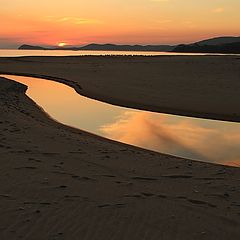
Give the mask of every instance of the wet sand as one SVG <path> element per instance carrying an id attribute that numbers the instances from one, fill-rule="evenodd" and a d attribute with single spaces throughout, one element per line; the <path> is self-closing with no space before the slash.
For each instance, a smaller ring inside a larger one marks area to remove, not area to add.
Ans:
<path id="1" fill-rule="evenodd" d="M 1 162 L 0 173 L 0 235 L 1 239 L 121 239 L 161 239 L 165 240 L 180 239 L 231 239 L 236 240 L 240 238 L 240 198 L 239 183 L 240 169 L 182 159 L 141 149 L 101 138 L 85 132 L 62 125 L 52 120 L 30 99 L 25 95 L 26 87 L 6 79 L 0 79 L 0 156 Z M 89 87 L 87 87 L 87 73 L 82 72 L 81 77 L 75 76 L 78 81 L 70 77 L 83 64 L 92 75 L 97 67 L 91 63 L 71 63 L 68 67 L 69 71 L 62 75 L 60 66 L 65 66 L 60 59 L 50 58 L 56 61 L 61 61 L 55 67 L 55 71 L 61 82 L 72 80 L 68 84 L 74 86 L 79 92 L 87 90 L 87 94 L 93 90 L 102 92 L 101 82 L 96 81 L 98 74 L 94 78 L 89 78 Z M 54 68 L 44 60 L 44 64 L 36 63 L 36 58 L 26 58 L 17 60 L 11 59 L 0 60 L 0 70 L 52 76 Z M 144 83 L 139 82 L 139 86 L 135 86 L 134 91 L 138 88 L 140 93 Z M 121 84 L 115 79 L 112 89 Z M 130 84 L 127 88 L 126 93 L 131 92 Z M 106 90 L 105 94 L 110 96 L 110 92 Z"/>

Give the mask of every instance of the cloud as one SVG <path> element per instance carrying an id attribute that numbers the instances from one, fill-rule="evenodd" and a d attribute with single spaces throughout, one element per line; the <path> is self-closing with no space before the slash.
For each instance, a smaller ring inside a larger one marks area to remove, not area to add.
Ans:
<path id="1" fill-rule="evenodd" d="M 92 24 L 101 24 L 102 22 L 102 21 L 95 19 L 82 18 L 76 17 L 66 17 L 68 16 L 57 18 L 59 17 L 52 16 L 48 16 L 47 15 L 46 20 L 50 22 L 64 23 L 68 23 L 77 25 Z"/>
<path id="2" fill-rule="evenodd" d="M 103 22 L 99 20 L 95 19 L 87 19 L 77 18 L 72 19 L 75 20 L 73 22 L 78 25 L 83 24 L 102 24 Z"/>

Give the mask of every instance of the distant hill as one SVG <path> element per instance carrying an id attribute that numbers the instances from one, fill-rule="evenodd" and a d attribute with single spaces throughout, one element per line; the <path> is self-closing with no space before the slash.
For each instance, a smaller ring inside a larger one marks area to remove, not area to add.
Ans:
<path id="1" fill-rule="evenodd" d="M 34 46 L 23 44 L 25 45 L 21 45 L 18 49 L 25 50 L 45 50 L 45 48 L 43 47 L 38 46 Z"/>
<path id="2" fill-rule="evenodd" d="M 116 51 L 157 51 L 155 52 L 169 51 L 173 50 L 175 46 L 165 45 L 126 45 L 106 44 L 97 44 L 93 43 L 82 47 L 55 47 L 43 48 L 45 47 L 27 45 L 25 44 L 20 46 L 18 49 L 25 50 L 73 50 L 77 51 L 82 50 L 89 50 Z"/>
<path id="3" fill-rule="evenodd" d="M 201 45 L 197 43 L 196 44 L 186 45 L 180 45 L 173 49 L 173 52 L 190 53 L 214 53 L 233 54 L 240 54 L 240 41 L 238 42 L 231 43 L 216 45 Z"/>
<path id="4" fill-rule="evenodd" d="M 82 50 L 99 50 L 118 51 L 171 51 L 176 46 L 164 45 L 124 45 L 106 44 L 90 44 L 79 48 Z"/>
<path id="5" fill-rule="evenodd" d="M 205 45 L 217 45 L 228 44 L 233 43 L 240 42 L 240 37 L 237 37 L 228 36 L 224 37 L 219 37 L 203 40 L 192 44 L 197 44 L 202 46 Z"/>
<path id="6" fill-rule="evenodd" d="M 181 44 L 175 47 L 172 51 L 172 52 L 193 53 L 229 53 L 236 54 L 240 53 L 239 47 L 240 41 L 240 37 L 224 36 L 226 37 L 219 37 L 208 39 L 193 43 L 189 44 Z"/>
<path id="7" fill-rule="evenodd" d="M 49 47 L 33 46 L 24 44 L 17 49 L 26 50 L 70 50 L 79 51 L 83 50 L 108 51 L 144 51 L 161 52 L 165 52 L 200 53 L 235 53 L 240 54 L 239 46 L 240 42 L 240 37 L 224 36 L 226 37 L 219 37 L 208 39 L 193 43 L 189 44 L 182 44 L 177 46 L 165 45 L 129 45 L 105 44 L 98 44 L 94 43 L 87 45 L 79 47 L 74 46 L 56 47 Z"/>

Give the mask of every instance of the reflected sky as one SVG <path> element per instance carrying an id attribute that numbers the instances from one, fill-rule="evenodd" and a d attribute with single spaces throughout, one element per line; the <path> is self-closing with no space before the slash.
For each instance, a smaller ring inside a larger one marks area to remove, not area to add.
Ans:
<path id="1" fill-rule="evenodd" d="M 229 165 L 240 166 L 240 123 L 235 123 L 200 119 L 176 116 L 128 109 L 107 104 L 81 96 L 68 86 L 52 81 L 27 77 L 4 76 L 29 86 L 27 94 L 51 116 L 59 122 L 112 139 L 126 143 L 161 152 L 188 158 Z"/>

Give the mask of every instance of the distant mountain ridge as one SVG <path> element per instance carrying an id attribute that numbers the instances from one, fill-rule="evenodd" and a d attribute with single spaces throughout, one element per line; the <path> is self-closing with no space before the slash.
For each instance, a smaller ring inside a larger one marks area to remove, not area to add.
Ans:
<path id="1" fill-rule="evenodd" d="M 107 44 L 98 44 L 92 43 L 94 44 L 91 44 L 81 47 L 81 50 L 97 50 L 120 51 L 171 51 L 176 46 L 164 45 L 125 45 Z"/>
<path id="2" fill-rule="evenodd" d="M 25 44 L 20 46 L 18 49 L 25 50 L 73 50 L 77 51 L 82 50 L 100 50 L 105 51 L 103 50 L 110 51 L 169 51 L 173 50 L 175 46 L 167 45 L 126 45 L 106 44 L 99 44 L 93 43 L 85 46 L 79 47 L 52 47 L 46 48 L 48 47 L 33 46 Z"/>
<path id="3" fill-rule="evenodd" d="M 205 40 L 190 44 L 183 44 L 179 45 L 172 50 L 173 52 L 192 53 L 221 53 L 228 54 L 226 53 L 233 54 L 240 54 L 240 37 L 217 37 L 219 38 L 214 38 Z"/>
<path id="4" fill-rule="evenodd" d="M 209 39 L 203 40 L 193 43 L 188 44 L 172 45 L 129 45 L 105 44 L 98 44 L 94 43 L 79 47 L 74 46 L 56 47 L 48 47 L 34 46 L 25 44 L 20 46 L 18 49 L 27 50 L 70 50 L 79 51 L 83 50 L 108 51 L 146 51 L 159 52 L 163 52 L 198 53 L 233 53 L 240 54 L 240 48 L 239 50 L 240 41 L 240 37 L 226 36 L 222 37 L 217 37 Z"/>
<path id="5" fill-rule="evenodd" d="M 227 36 L 225 37 L 218 37 L 205 40 L 200 41 L 193 44 L 204 45 L 216 45 L 229 44 L 233 43 L 240 42 L 240 37 Z"/>
<path id="6" fill-rule="evenodd" d="M 24 44 L 25 45 L 21 45 L 18 49 L 22 49 L 33 50 L 45 50 L 45 48 L 40 46 L 35 46 Z"/>
<path id="7" fill-rule="evenodd" d="M 240 42 L 235 42 L 237 43 L 233 43 L 218 45 L 200 45 L 196 44 L 192 45 L 180 45 L 176 47 L 173 51 L 175 52 L 182 53 L 210 53 L 235 54 L 240 54 Z"/>

